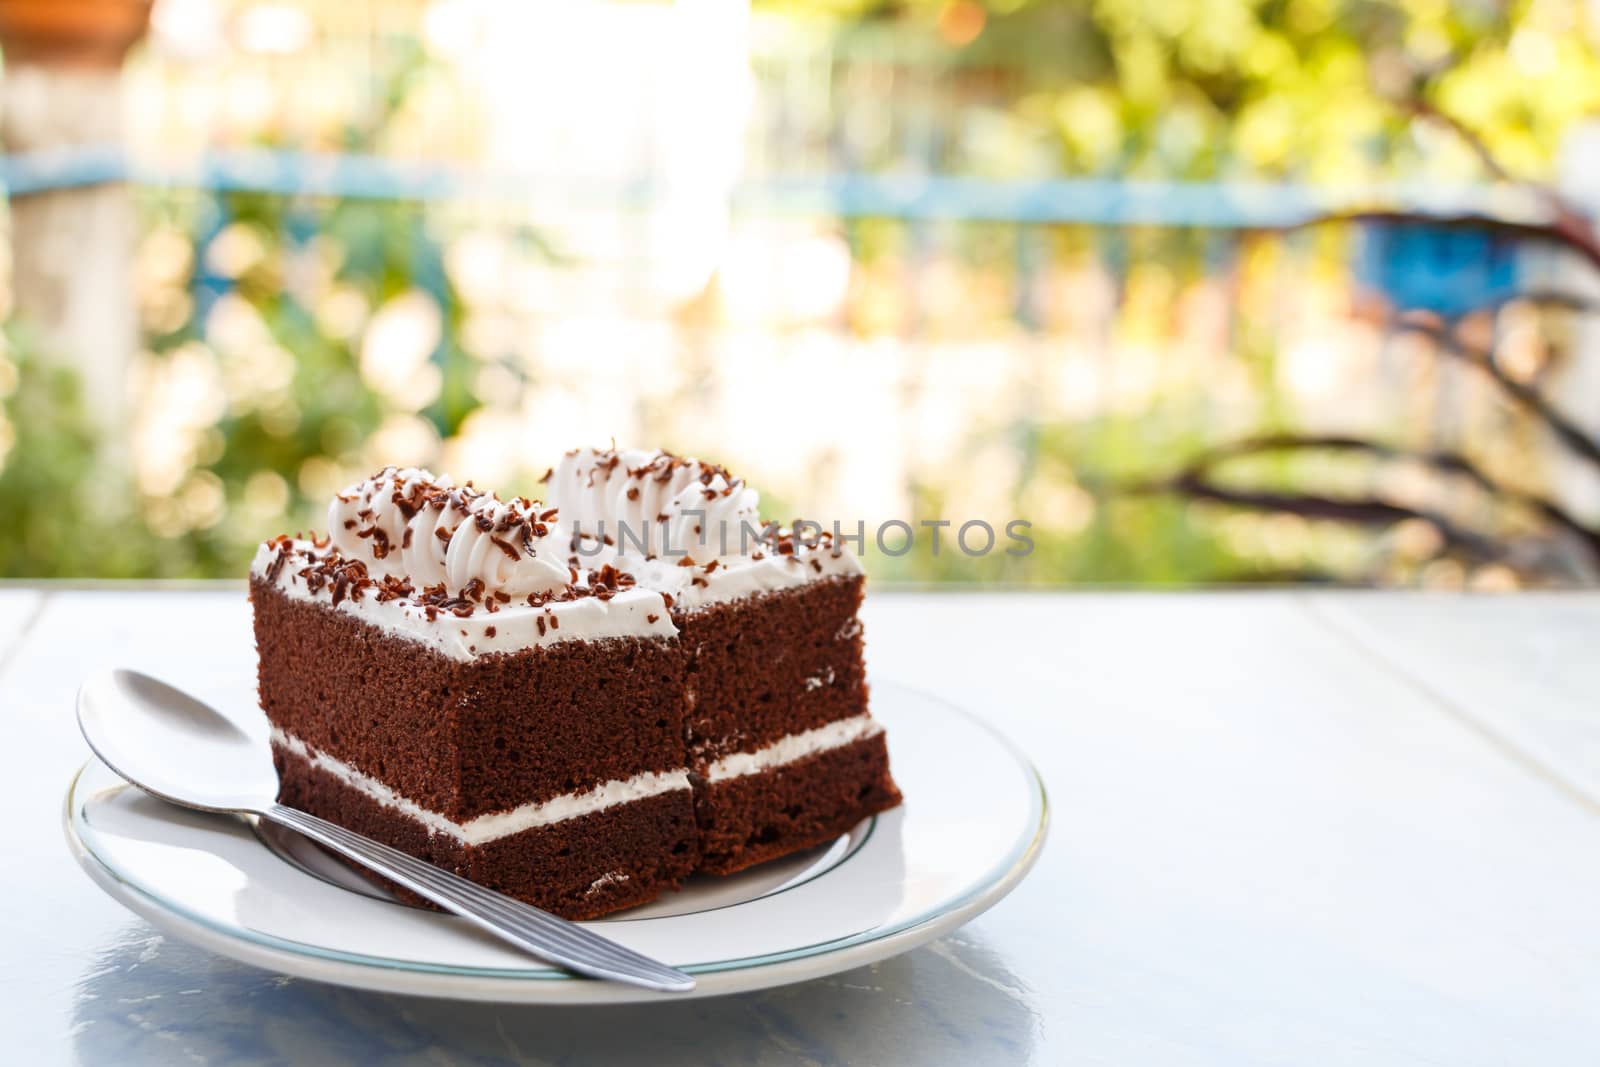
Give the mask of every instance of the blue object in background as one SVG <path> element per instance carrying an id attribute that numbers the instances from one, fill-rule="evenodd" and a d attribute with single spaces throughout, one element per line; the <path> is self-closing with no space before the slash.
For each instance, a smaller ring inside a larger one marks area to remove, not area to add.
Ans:
<path id="1" fill-rule="evenodd" d="M 1400 309 L 1432 311 L 1449 319 L 1507 300 L 1516 295 L 1518 283 L 1518 253 L 1516 242 L 1485 228 L 1447 227 L 1416 223 L 1370 223 L 1364 226 L 1355 264 L 1356 279 L 1362 286 L 1379 292 Z"/>

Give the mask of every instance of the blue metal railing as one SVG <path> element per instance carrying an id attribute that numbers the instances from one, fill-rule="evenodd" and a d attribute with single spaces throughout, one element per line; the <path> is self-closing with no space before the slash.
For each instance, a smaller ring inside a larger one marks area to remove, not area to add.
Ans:
<path id="1" fill-rule="evenodd" d="M 1502 187 L 1393 185 L 1334 191 L 1291 183 L 1251 182 L 1212 183 L 1067 179 L 1004 181 L 954 176 L 845 174 L 752 179 L 716 191 L 736 213 L 889 219 L 911 222 L 985 222 L 1020 225 L 1162 226 L 1229 231 L 1291 227 L 1339 212 L 1380 209 L 1419 216 L 1419 221 L 1367 228 L 1353 267 L 1358 280 L 1402 306 L 1455 315 L 1516 293 L 1520 273 L 1516 244 L 1487 230 L 1430 228 L 1428 216 L 1465 215 L 1520 221 L 1538 220 L 1541 205 L 1533 195 Z M 643 209 L 685 190 L 645 176 L 630 179 L 496 172 L 456 164 L 404 161 L 375 155 L 314 153 L 282 150 L 222 150 L 185 162 L 150 162 L 113 145 L 94 145 L 0 157 L 0 183 L 11 197 L 123 181 L 150 187 L 314 197 L 422 202 L 458 199 L 548 200 L 551 206 Z"/>
<path id="2" fill-rule="evenodd" d="M 943 175 L 847 174 L 756 178 L 724 190 L 735 210 L 917 220 L 957 220 L 1047 224 L 1148 225 L 1230 229 L 1294 226 L 1328 213 L 1376 207 L 1429 214 L 1471 213 L 1522 220 L 1538 217 L 1538 203 L 1533 197 L 1502 187 L 1395 184 L 1334 191 L 1288 182 L 1164 182 L 1082 178 L 1006 181 Z M 525 197 L 544 192 L 568 201 L 646 206 L 678 190 L 648 176 L 629 178 L 494 172 L 455 164 L 396 160 L 375 155 L 314 153 L 284 150 L 220 150 L 187 162 L 150 162 L 113 145 L 90 145 L 68 149 L 0 156 L 0 184 L 12 196 L 119 181 L 152 186 L 388 200 L 434 200 L 469 197 Z"/>

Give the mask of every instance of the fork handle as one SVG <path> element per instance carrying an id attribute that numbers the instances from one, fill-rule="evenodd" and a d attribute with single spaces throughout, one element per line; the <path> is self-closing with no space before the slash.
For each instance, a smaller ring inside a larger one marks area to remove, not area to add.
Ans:
<path id="1" fill-rule="evenodd" d="M 688 992 L 696 986 L 694 978 L 570 922 L 473 882 L 316 816 L 277 803 L 257 812 L 260 816 L 295 831 L 390 880 L 513 945 L 557 965 L 586 976 L 608 979 L 663 992 Z"/>

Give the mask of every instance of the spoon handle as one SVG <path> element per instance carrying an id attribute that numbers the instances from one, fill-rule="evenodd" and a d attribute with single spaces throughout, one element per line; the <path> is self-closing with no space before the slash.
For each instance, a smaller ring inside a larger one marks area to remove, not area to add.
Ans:
<path id="1" fill-rule="evenodd" d="M 258 814 L 293 830 L 377 873 L 512 944 L 557 965 L 591 977 L 609 979 L 664 992 L 686 992 L 695 988 L 693 977 L 633 951 L 580 926 L 489 889 L 316 816 L 275 803 Z"/>

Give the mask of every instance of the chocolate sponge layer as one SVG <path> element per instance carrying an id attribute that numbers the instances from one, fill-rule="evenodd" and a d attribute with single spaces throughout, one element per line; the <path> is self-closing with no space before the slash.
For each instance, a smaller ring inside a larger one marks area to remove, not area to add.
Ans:
<path id="1" fill-rule="evenodd" d="M 884 736 L 880 734 L 764 772 L 720 781 L 696 783 L 696 813 L 700 832 L 701 870 L 725 875 L 780 856 L 828 842 L 848 831 L 866 817 L 899 805 L 902 797 L 891 776 Z"/>
<path id="2" fill-rule="evenodd" d="M 757 750 L 786 736 L 864 713 L 868 703 L 861 628 L 856 616 L 862 600 L 863 578 L 836 577 L 686 612 L 674 611 L 673 620 L 689 658 L 690 711 L 687 718 L 691 763 L 708 763 L 731 753 Z"/>
<path id="3" fill-rule="evenodd" d="M 831 840 L 868 816 L 895 806 L 902 799 L 889 771 L 887 751 L 882 734 L 754 774 L 712 782 L 706 779 L 712 763 L 729 754 L 756 751 L 787 737 L 868 712 L 862 628 L 857 618 L 865 583 L 861 577 L 837 577 L 672 615 L 689 655 L 688 763 L 695 777 L 696 815 L 701 834 L 701 870 L 724 874 Z"/>
<path id="4" fill-rule="evenodd" d="M 323 604 L 293 599 L 259 578 L 252 580 L 260 703 L 271 724 L 380 781 L 424 807 L 459 821 L 650 772 L 685 768 L 683 702 L 686 655 L 674 639 L 622 637 L 594 641 L 574 640 L 466 661 L 453 660 L 417 642 L 390 634 Z"/>

